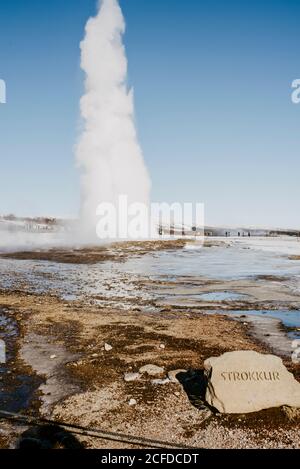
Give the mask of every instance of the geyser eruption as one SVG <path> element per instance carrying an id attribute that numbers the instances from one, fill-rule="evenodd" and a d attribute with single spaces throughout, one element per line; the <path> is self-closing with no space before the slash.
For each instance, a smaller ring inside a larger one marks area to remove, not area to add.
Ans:
<path id="1" fill-rule="evenodd" d="M 134 120 L 134 105 L 133 90 L 127 87 L 127 61 L 125 49 L 122 41 L 125 30 L 125 21 L 118 0 L 101 0 L 97 16 L 87 21 L 85 38 L 81 43 L 81 67 L 86 74 L 85 85 L 85 94 L 81 100 L 81 113 L 84 123 L 83 131 L 77 146 L 76 154 L 81 173 L 81 226 L 86 238 L 90 240 L 96 236 L 96 226 L 98 219 L 96 212 L 99 204 L 108 202 L 116 205 L 120 195 L 127 195 L 129 204 L 136 203 L 148 204 L 150 195 L 150 181 L 138 140 Z"/>

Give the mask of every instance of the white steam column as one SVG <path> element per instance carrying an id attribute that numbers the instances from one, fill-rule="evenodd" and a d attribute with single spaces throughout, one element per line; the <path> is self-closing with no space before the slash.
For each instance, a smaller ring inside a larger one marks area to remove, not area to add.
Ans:
<path id="1" fill-rule="evenodd" d="M 85 94 L 81 100 L 81 113 L 84 123 L 84 127 L 76 151 L 77 162 L 81 171 L 81 228 L 86 241 L 95 240 L 96 236 L 96 226 L 98 219 L 96 213 L 98 205 L 102 203 L 112 203 L 117 205 L 119 196 L 124 195 L 128 196 L 128 204 L 138 203 L 149 204 L 150 190 L 150 181 L 138 140 L 134 120 L 134 107 L 133 90 L 128 90 L 127 81 L 127 60 L 124 46 L 122 40 L 125 29 L 125 22 L 119 4 L 117 0 L 102 0 L 96 17 L 88 20 L 85 37 L 81 44 L 81 67 L 86 74 L 85 85 Z"/>

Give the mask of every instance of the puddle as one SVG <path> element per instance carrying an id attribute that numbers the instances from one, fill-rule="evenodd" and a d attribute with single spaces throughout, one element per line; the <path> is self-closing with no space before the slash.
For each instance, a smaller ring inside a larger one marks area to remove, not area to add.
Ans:
<path id="1" fill-rule="evenodd" d="M 279 320 L 287 330 L 287 335 L 291 340 L 296 339 L 300 339 L 300 311 L 258 311 L 252 310 L 250 311 L 232 311 L 227 313 L 238 316 L 248 316 L 252 317 L 254 316 L 258 317 L 271 318 Z"/>
<path id="2" fill-rule="evenodd" d="M 0 339 L 5 342 L 6 350 L 6 364 L 0 364 L 0 409 L 10 412 L 19 412 L 28 408 L 33 401 L 35 392 L 38 388 L 41 382 L 34 375 L 18 373 L 17 361 L 17 340 L 19 331 L 16 321 L 0 308 Z"/>
<path id="3" fill-rule="evenodd" d="M 234 292 L 224 291 L 215 291 L 215 292 L 193 295 L 193 297 L 199 299 L 199 300 L 212 301 L 234 301 L 243 300 L 247 299 L 247 295 L 243 294 L 239 294 Z"/>
<path id="4" fill-rule="evenodd" d="M 253 334 L 260 342 L 264 343 L 275 352 L 286 357 L 290 357 L 293 351 L 292 346 L 292 341 L 295 339 L 300 339 L 300 311 L 275 311 L 271 310 L 265 311 L 248 310 L 244 311 L 233 310 L 229 311 L 219 311 L 213 310 L 211 311 L 206 311 L 205 314 L 214 314 L 218 313 L 227 316 L 229 316 L 246 324 L 251 324 Z"/>

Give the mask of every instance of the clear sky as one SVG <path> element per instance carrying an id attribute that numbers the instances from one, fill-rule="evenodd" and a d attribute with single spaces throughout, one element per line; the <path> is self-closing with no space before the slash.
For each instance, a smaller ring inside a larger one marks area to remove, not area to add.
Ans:
<path id="1" fill-rule="evenodd" d="M 152 201 L 205 202 L 206 222 L 213 224 L 249 224 L 300 227 L 300 213 L 298 205 L 300 198 L 300 106 L 291 102 L 291 82 L 300 76 L 300 0 L 183 0 L 120 0 L 127 23 L 125 40 L 129 61 L 129 80 L 135 91 L 136 117 L 139 137 L 153 182 Z M 83 90 L 83 76 L 79 66 L 79 43 L 83 36 L 85 21 L 96 12 L 96 0 L 52 0 L 48 3 L 37 0 L 0 0 L 0 77 L 7 83 L 7 105 L 0 105 L 0 213 L 15 213 L 21 215 L 40 215 L 76 216 L 79 205 L 79 176 L 74 163 L 74 148 L 79 128 L 79 100 Z"/>

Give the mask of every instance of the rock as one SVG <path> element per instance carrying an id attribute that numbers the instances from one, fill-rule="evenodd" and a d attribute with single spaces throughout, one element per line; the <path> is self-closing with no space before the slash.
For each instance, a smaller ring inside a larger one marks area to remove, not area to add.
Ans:
<path id="1" fill-rule="evenodd" d="M 104 349 L 106 352 L 111 351 L 113 347 L 109 344 L 105 343 L 104 345 Z"/>
<path id="2" fill-rule="evenodd" d="M 234 352 L 228 352 L 219 357 L 212 357 L 205 361 L 204 365 L 208 382 L 206 393 L 206 402 L 222 413 L 248 413 L 258 411 L 269 408 L 278 407 L 286 405 L 292 407 L 300 408 L 300 385 L 286 368 L 280 358 L 273 355 L 266 355 L 251 351 L 238 351 Z"/>
<path id="3" fill-rule="evenodd" d="M 138 402 L 134 399 L 130 399 L 129 404 L 129 406 L 135 406 L 137 403 Z"/>
<path id="4" fill-rule="evenodd" d="M 151 383 L 155 385 L 164 385 L 170 383 L 170 382 L 169 378 L 164 378 L 166 379 L 157 379 L 151 380 Z"/>
<path id="5" fill-rule="evenodd" d="M 160 344 L 160 346 L 158 346 L 162 349 L 165 349 L 165 345 L 164 344 Z"/>
<path id="6" fill-rule="evenodd" d="M 146 365 L 140 368 L 139 373 L 143 374 L 145 373 L 149 375 L 150 376 L 155 376 L 164 374 L 164 368 L 151 364 L 147 365 Z"/>
<path id="7" fill-rule="evenodd" d="M 126 373 L 124 376 L 124 380 L 127 382 L 135 381 L 139 379 L 141 377 L 140 373 Z"/>
<path id="8" fill-rule="evenodd" d="M 55 355 L 51 355 L 50 358 L 52 360 L 57 358 L 57 356 Z"/>
<path id="9" fill-rule="evenodd" d="M 180 373 L 186 373 L 186 370 L 182 369 L 177 369 L 179 370 L 172 370 L 168 372 L 168 377 L 170 381 L 170 382 L 175 383 L 179 383 L 179 382 L 176 376 Z"/>

